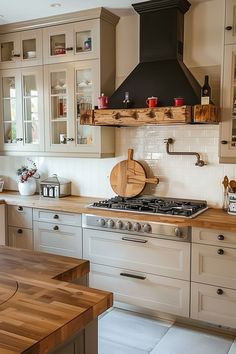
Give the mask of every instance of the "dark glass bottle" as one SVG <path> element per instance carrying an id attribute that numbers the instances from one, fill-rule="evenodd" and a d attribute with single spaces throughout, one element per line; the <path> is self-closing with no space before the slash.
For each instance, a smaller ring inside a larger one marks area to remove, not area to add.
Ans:
<path id="1" fill-rule="evenodd" d="M 201 89 L 201 104 L 204 105 L 210 104 L 211 98 L 211 88 L 209 84 L 209 76 L 207 75 L 205 75 L 204 83 Z"/>
<path id="2" fill-rule="evenodd" d="M 132 104 L 132 101 L 129 97 L 129 92 L 125 92 L 125 97 L 123 101 L 124 108 L 131 108 Z"/>

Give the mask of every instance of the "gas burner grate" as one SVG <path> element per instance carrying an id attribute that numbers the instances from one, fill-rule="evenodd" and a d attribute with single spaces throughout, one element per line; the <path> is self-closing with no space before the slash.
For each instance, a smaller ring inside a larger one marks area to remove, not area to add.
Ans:
<path id="1" fill-rule="evenodd" d="M 177 216 L 192 217 L 197 215 L 207 209 L 207 202 L 199 200 L 193 200 L 173 198 L 158 197 L 148 196 L 144 196 L 131 198 L 127 198 L 116 196 L 109 199 L 102 201 L 96 202 L 89 207 L 116 210 L 122 210 L 132 212 L 140 212 L 148 214 L 157 214 Z"/>

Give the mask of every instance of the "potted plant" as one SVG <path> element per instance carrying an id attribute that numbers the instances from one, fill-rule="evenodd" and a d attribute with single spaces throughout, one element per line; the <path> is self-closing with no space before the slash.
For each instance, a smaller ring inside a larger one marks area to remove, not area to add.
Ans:
<path id="1" fill-rule="evenodd" d="M 17 170 L 18 180 L 18 188 L 21 195 L 31 195 L 35 194 L 36 190 L 36 180 L 34 179 L 38 179 L 40 176 L 38 172 L 37 171 L 37 167 L 34 161 L 28 158 L 27 160 L 30 162 L 31 166 L 23 165 Z"/>

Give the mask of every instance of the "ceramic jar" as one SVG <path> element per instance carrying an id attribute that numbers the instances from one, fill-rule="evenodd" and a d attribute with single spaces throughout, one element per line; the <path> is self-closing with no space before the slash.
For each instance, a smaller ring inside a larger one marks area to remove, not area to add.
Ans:
<path id="1" fill-rule="evenodd" d="M 36 191 L 36 182 L 35 178 L 28 178 L 28 180 L 22 183 L 23 182 L 18 182 L 18 188 L 21 195 L 25 196 L 30 195 L 34 195 Z"/>

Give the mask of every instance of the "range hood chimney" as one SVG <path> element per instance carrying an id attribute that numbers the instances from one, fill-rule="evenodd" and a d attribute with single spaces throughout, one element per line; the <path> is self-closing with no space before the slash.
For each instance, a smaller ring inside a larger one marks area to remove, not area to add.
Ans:
<path id="1" fill-rule="evenodd" d="M 109 104 L 109 108 L 124 108 L 123 101 L 125 96 L 125 92 L 129 92 L 129 96 L 133 103 L 132 107 L 140 108 L 146 106 L 145 102 L 148 97 L 153 96 L 159 97 L 159 106 L 173 106 L 173 99 L 177 97 L 183 97 L 186 105 L 192 105 L 199 104 L 200 100 L 200 85 L 188 69 L 183 62 L 184 15 L 188 10 L 191 5 L 187 0 L 149 0 L 151 1 L 137 3 L 132 5 L 136 11 L 140 16 L 140 62 L 110 98 Z"/>

